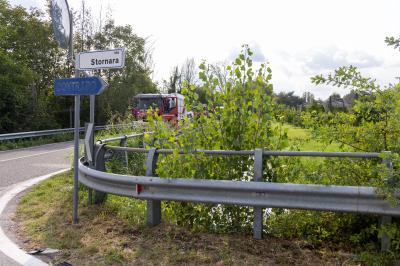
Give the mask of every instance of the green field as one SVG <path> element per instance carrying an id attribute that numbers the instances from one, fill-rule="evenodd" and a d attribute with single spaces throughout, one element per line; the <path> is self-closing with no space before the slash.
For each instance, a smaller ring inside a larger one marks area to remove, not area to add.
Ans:
<path id="1" fill-rule="evenodd" d="M 319 140 L 311 134 L 310 130 L 302 128 L 289 125 L 284 125 L 283 127 L 288 130 L 288 136 L 290 145 L 296 145 L 300 151 L 324 151 L 328 152 L 335 151 L 340 151 L 340 145 L 336 143 L 324 143 Z"/>

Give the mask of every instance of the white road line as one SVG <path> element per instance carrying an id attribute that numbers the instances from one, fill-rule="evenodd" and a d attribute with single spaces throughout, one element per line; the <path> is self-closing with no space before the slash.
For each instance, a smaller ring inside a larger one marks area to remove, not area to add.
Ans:
<path id="1" fill-rule="evenodd" d="M 2 160 L 0 160 L 0 163 L 9 161 L 21 159 L 25 158 L 38 156 L 42 155 L 56 152 L 66 150 L 74 148 L 72 147 L 68 147 L 70 148 L 65 148 L 51 151 L 45 152 L 34 154 L 18 157 Z"/>
<path id="2" fill-rule="evenodd" d="M 33 256 L 26 254 L 26 252 L 21 249 L 13 242 L 7 237 L 0 226 L 0 251 L 4 253 L 4 254 L 18 263 L 28 266 L 44 266 L 48 264 L 38 259 Z M 69 168 L 38 177 L 13 185 L 12 188 L 5 192 L 3 196 L 0 199 L 0 217 L 8 203 L 19 193 L 32 186 L 54 175 L 59 174 L 65 172 L 69 170 Z"/>

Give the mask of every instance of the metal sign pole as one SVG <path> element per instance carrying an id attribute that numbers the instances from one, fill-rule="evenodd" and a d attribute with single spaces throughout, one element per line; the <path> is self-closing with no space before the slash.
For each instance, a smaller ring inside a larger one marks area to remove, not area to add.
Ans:
<path id="1" fill-rule="evenodd" d="M 90 95 L 90 123 L 94 123 L 95 113 L 95 95 Z"/>
<path id="2" fill-rule="evenodd" d="M 78 211 L 79 193 L 78 195 L 79 189 L 79 179 L 78 175 L 79 159 L 79 139 L 80 117 L 80 95 L 75 95 L 75 103 L 74 134 L 74 169 L 73 192 L 73 223 L 76 224 L 78 223 Z M 72 13 L 68 10 L 70 18 L 70 39 L 69 54 L 71 59 L 75 58 L 74 57 L 73 42 L 73 17 Z M 79 78 L 80 74 L 79 70 L 75 68 L 75 78 Z"/>
<path id="3" fill-rule="evenodd" d="M 55 37 L 61 48 L 68 49 L 68 58 L 71 63 L 75 65 L 75 78 L 57 79 L 54 82 L 54 92 L 56 96 L 64 96 L 75 95 L 74 130 L 74 156 L 73 203 L 73 223 L 77 225 L 78 221 L 79 185 L 79 140 L 80 118 L 80 95 L 90 95 L 90 115 L 91 129 L 94 123 L 95 94 L 99 94 L 107 87 L 107 83 L 99 77 L 92 77 L 80 78 L 81 69 L 80 64 L 81 56 L 84 63 L 88 61 L 88 57 L 93 56 L 93 52 L 85 53 L 81 53 L 75 57 L 73 47 L 73 16 L 69 9 L 68 0 L 50 0 L 50 13 Z M 97 65 L 101 66 L 101 68 L 123 68 L 125 57 L 124 48 L 104 51 L 96 51 L 96 55 L 103 54 L 108 55 L 108 60 L 100 60 L 94 59 Z M 85 140 L 85 146 L 88 141 L 91 146 L 89 150 L 90 155 L 93 155 L 94 139 L 93 134 L 91 134 L 90 141 Z M 92 63 L 92 58 L 89 58 L 89 62 Z M 78 60 L 78 67 L 75 61 Z"/>
<path id="4" fill-rule="evenodd" d="M 79 146 L 79 138 L 80 116 L 80 95 L 75 95 L 75 119 L 74 123 L 75 127 L 74 132 L 74 173 L 73 194 L 73 223 L 76 224 L 78 223 L 78 203 L 79 199 L 78 188 L 78 182 L 79 182 L 78 178 L 78 174 Z M 75 76 L 79 77 L 79 72 L 77 69 L 76 72 Z"/>
<path id="5" fill-rule="evenodd" d="M 93 125 L 94 127 L 95 123 L 95 95 L 90 95 L 90 123 L 94 124 Z M 91 135 L 90 144 L 90 151 L 93 156 L 94 154 L 94 131 Z M 93 165 L 93 162 L 92 163 Z"/>

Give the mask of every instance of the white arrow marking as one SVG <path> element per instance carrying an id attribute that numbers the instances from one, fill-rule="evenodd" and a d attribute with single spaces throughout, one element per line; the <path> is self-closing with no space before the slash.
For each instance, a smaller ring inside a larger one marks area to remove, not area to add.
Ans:
<path id="1" fill-rule="evenodd" d="M 92 162 L 92 152 L 90 146 L 91 137 L 93 130 L 93 123 L 88 123 L 87 129 L 84 141 L 84 143 L 86 150 L 86 154 L 88 161 Z"/>

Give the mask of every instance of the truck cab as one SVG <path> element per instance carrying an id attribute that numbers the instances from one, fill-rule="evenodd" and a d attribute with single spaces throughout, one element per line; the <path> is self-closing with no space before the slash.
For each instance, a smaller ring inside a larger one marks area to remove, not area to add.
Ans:
<path id="1" fill-rule="evenodd" d="M 132 112 L 136 120 L 146 120 L 147 113 L 150 108 L 155 112 L 157 111 L 159 115 L 163 117 L 164 121 L 168 121 L 179 120 L 183 119 L 185 111 L 184 104 L 184 96 L 177 93 L 171 94 L 138 94 L 134 99 L 134 106 Z"/>

